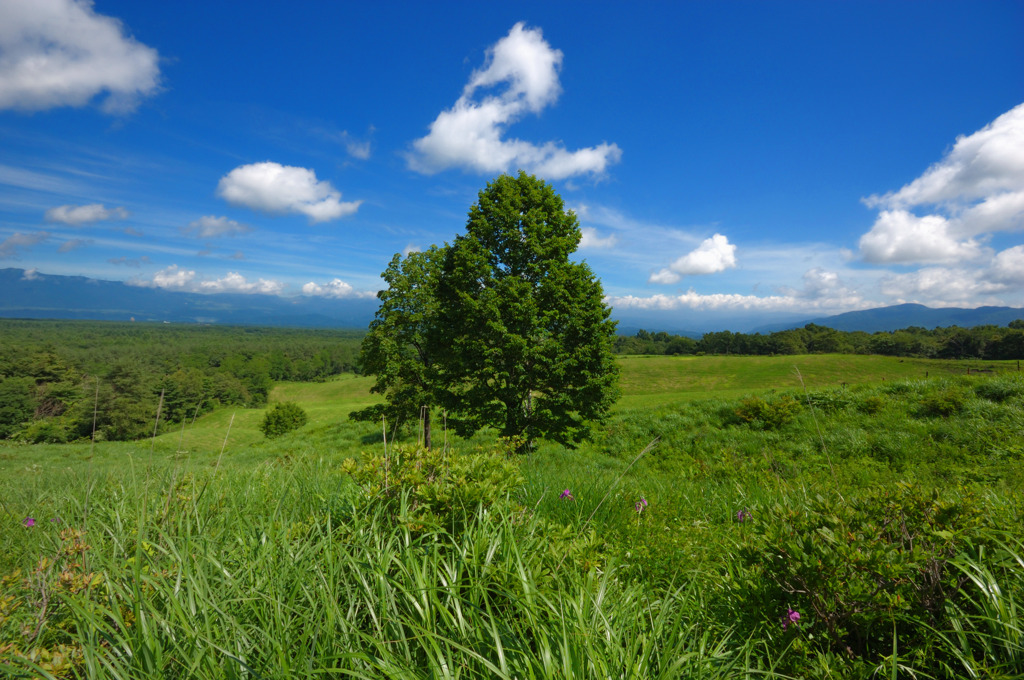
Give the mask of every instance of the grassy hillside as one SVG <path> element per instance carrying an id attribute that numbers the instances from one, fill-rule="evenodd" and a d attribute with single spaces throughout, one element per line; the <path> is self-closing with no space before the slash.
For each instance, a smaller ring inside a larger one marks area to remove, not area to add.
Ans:
<path id="1" fill-rule="evenodd" d="M 254 427 L 263 411 L 238 411 L 221 457 L 231 411 L 210 413 L 184 432 L 144 442 L 0 447 L 0 670 L 98 677 L 498 677 L 511 678 L 1018 677 L 1023 674 L 1024 522 L 1024 380 L 1016 373 L 966 375 L 966 365 L 850 357 L 623 358 L 623 401 L 593 441 L 575 451 L 544 443 L 532 455 L 508 460 L 486 433 L 431 455 L 391 443 L 386 453 L 375 425 L 348 423 L 346 413 L 370 402 L 369 379 L 348 377 L 322 384 L 279 383 L 270 398 L 302 403 L 312 422 L 295 433 L 267 442 Z M 792 373 L 798 365 L 808 392 Z"/>
<path id="2" fill-rule="evenodd" d="M 821 354 L 817 355 L 763 357 L 731 356 L 628 356 L 620 358 L 622 396 L 618 407 L 624 408 L 682 400 L 703 399 L 709 396 L 735 396 L 755 391 L 774 389 L 801 389 L 800 376 L 808 388 L 862 384 L 933 376 L 965 374 L 968 370 L 1005 371 L 1016 370 L 1016 361 L 979 362 L 900 358 L 869 355 Z"/>

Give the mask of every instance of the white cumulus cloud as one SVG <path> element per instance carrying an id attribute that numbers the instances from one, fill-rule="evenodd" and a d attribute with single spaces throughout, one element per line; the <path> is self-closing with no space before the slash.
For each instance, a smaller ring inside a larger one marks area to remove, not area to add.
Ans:
<path id="1" fill-rule="evenodd" d="M 362 201 L 342 202 L 340 193 L 327 181 L 319 181 L 314 171 L 306 168 L 287 166 L 268 161 L 237 167 L 222 178 L 218 186 L 218 194 L 230 203 L 272 213 L 294 213 L 306 215 L 312 223 L 329 221 L 353 214 L 357 211 Z"/>
<path id="2" fill-rule="evenodd" d="M 735 245 L 729 243 L 727 237 L 717 233 L 703 241 L 696 249 L 674 261 L 670 266 L 651 275 L 648 283 L 669 284 L 677 282 L 684 276 L 717 273 L 736 266 Z"/>
<path id="3" fill-rule="evenodd" d="M 987 254 L 979 246 L 991 233 L 1024 230 L 1024 103 L 999 116 L 976 133 L 959 137 L 944 158 L 927 169 L 922 175 L 898 190 L 864 199 L 868 207 L 879 208 L 880 212 L 871 230 L 860 239 L 860 249 L 865 260 L 878 263 L 943 263 L 980 257 Z"/>
<path id="4" fill-rule="evenodd" d="M 195 270 L 181 269 L 176 265 L 172 265 L 155 273 L 150 281 L 137 279 L 128 281 L 129 284 L 144 287 L 151 287 L 184 292 L 213 293 L 242 293 L 279 295 L 286 285 L 282 282 L 260 278 L 255 281 L 250 281 L 237 272 L 231 272 L 219 279 L 205 279 L 197 278 Z"/>
<path id="5" fill-rule="evenodd" d="M 322 285 L 314 282 L 305 283 L 302 287 L 302 292 L 304 295 L 339 299 L 344 298 L 372 298 L 376 296 L 376 292 L 364 291 L 358 291 L 350 284 L 340 279 L 336 278 Z"/>
<path id="6" fill-rule="evenodd" d="M 429 174 L 455 167 L 487 173 L 524 169 L 550 179 L 559 179 L 582 174 L 600 175 L 622 157 L 618 145 L 606 143 L 569 152 L 561 143 L 550 141 L 539 145 L 516 139 L 504 139 L 506 128 L 527 113 L 536 114 L 558 100 L 561 90 L 558 74 L 564 55 L 546 42 L 539 28 L 529 29 L 521 22 L 515 25 L 506 36 L 488 49 L 484 67 L 474 71 L 462 94 L 452 108 L 441 112 L 430 126 L 428 135 L 412 142 L 414 151 L 408 157 L 409 166 L 418 172 Z M 503 93 L 476 97 L 477 93 L 504 84 Z"/>
<path id="7" fill-rule="evenodd" d="M 180 269 L 175 263 L 168 267 L 154 274 L 153 279 L 149 282 L 135 281 L 136 285 L 161 288 L 175 290 L 182 290 L 190 288 L 197 273 L 193 270 Z"/>
<path id="8" fill-rule="evenodd" d="M 234 236 L 244 234 L 252 231 L 252 227 L 224 217 L 204 216 L 190 223 L 184 231 L 198 238 L 214 238 L 224 236 Z"/>
<path id="9" fill-rule="evenodd" d="M 1024 287 L 1024 245 L 1019 245 L 998 253 L 994 259 L 988 276 L 995 281 L 1011 285 Z"/>
<path id="10" fill-rule="evenodd" d="M 869 301 L 857 294 L 844 291 L 818 297 L 809 296 L 803 293 L 759 296 L 755 295 L 713 293 L 703 294 L 691 289 L 685 293 L 676 295 L 657 294 L 645 297 L 629 295 L 623 296 L 609 296 L 604 300 L 615 309 L 659 310 L 666 311 L 687 309 L 698 311 L 716 311 L 741 312 L 746 311 L 769 312 L 809 312 L 832 313 L 879 306 L 878 302 Z"/>
<path id="11" fill-rule="evenodd" d="M 77 205 L 63 205 L 47 210 L 44 216 L 47 221 L 66 224 L 71 226 L 75 226 L 109 220 L 124 219 L 130 215 L 124 207 L 116 207 L 108 209 L 102 204 Z"/>
<path id="12" fill-rule="evenodd" d="M 922 262 L 939 263 L 978 258 L 983 253 L 980 245 L 974 239 L 960 239 L 956 237 L 953 227 L 948 219 L 941 215 L 927 215 L 920 217 L 902 209 L 882 210 L 869 232 L 861 237 L 858 245 L 866 261 L 878 263 L 915 263 Z"/>
<path id="13" fill-rule="evenodd" d="M 236 272 L 229 272 L 226 276 L 220 279 L 201 281 L 198 285 L 197 292 L 220 293 L 251 293 L 273 295 L 279 295 L 285 287 L 282 282 L 260 278 L 255 281 L 249 281 L 243 276 Z"/>
<path id="14" fill-rule="evenodd" d="M 0 9 L 0 109 L 42 110 L 62 106 L 83 106 L 105 92 L 102 107 L 109 112 L 132 111 L 141 97 L 154 93 L 159 87 L 159 57 L 156 50 L 138 42 L 126 32 L 118 19 L 96 13 L 91 0 L 1 0 Z"/>
<path id="15" fill-rule="evenodd" d="M 937 307 L 974 307 L 984 304 L 1000 305 L 1004 303 L 996 295 L 1006 292 L 1007 286 L 1001 283 L 985 280 L 982 270 L 962 267 L 926 267 L 910 273 L 889 275 L 880 282 L 880 288 L 883 293 L 896 299 L 897 302 L 912 302 Z"/>

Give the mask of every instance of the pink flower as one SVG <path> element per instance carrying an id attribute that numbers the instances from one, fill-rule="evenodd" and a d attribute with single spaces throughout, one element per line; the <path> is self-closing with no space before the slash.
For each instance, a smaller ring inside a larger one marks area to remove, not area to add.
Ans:
<path id="1" fill-rule="evenodd" d="M 737 512 L 736 515 L 736 521 L 741 523 L 751 518 L 751 514 L 748 510 L 744 509 Z"/>
<path id="2" fill-rule="evenodd" d="M 799 612 L 789 608 L 787 614 L 782 617 L 783 630 L 787 629 L 789 624 L 795 624 L 800 620 L 801 616 Z"/>
<path id="3" fill-rule="evenodd" d="M 648 503 L 644 497 L 641 497 L 635 504 L 635 511 L 640 514 L 648 505 Z"/>
<path id="4" fill-rule="evenodd" d="M 565 489 L 560 495 L 560 499 L 563 499 L 576 500 L 569 489 Z"/>
<path id="5" fill-rule="evenodd" d="M 36 524 L 36 520 L 34 518 L 30 517 L 26 517 L 23 521 L 23 525 L 27 528 L 31 528 L 32 527 Z"/>

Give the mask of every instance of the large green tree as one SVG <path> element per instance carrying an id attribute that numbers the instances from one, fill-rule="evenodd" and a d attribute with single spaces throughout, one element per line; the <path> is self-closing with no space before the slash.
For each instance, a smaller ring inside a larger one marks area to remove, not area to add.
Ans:
<path id="1" fill-rule="evenodd" d="M 528 443 L 539 437 L 571 445 L 587 437 L 591 422 L 605 418 L 617 395 L 617 367 L 612 352 L 615 326 L 600 283 L 586 263 L 570 260 L 582 237 L 577 218 L 548 183 L 521 171 L 518 176 L 501 175 L 481 191 L 469 214 L 466 231 L 447 247 L 438 277 L 436 323 L 429 324 L 429 345 L 444 349 L 436 354 L 437 376 L 444 389 L 437 394 L 442 404 L 458 417 L 451 422 L 463 435 L 489 425 L 504 435 Z"/>
<path id="2" fill-rule="evenodd" d="M 423 417 L 425 445 L 431 447 L 431 410 L 436 404 L 437 382 L 436 351 L 431 344 L 431 329 L 437 322 L 437 281 L 443 251 L 435 246 L 426 251 L 410 253 L 404 258 L 396 254 L 382 276 L 389 286 L 378 293 L 380 305 L 362 346 L 360 360 L 363 372 L 377 376 L 371 391 L 384 395 L 386 402 L 350 414 L 355 420 L 379 420 L 383 417 L 396 428 L 402 423 L 412 423 Z"/>

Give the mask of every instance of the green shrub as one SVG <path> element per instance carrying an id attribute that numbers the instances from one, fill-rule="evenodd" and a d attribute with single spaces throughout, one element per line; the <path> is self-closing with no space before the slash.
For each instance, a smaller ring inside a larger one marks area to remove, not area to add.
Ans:
<path id="1" fill-rule="evenodd" d="M 810 393 L 808 399 L 812 406 L 822 412 L 827 413 L 836 413 L 844 410 L 850 405 L 852 401 L 850 393 L 844 389 L 830 389 Z"/>
<path id="2" fill-rule="evenodd" d="M 278 403 L 266 413 L 259 427 L 266 437 L 274 438 L 301 427 L 308 422 L 308 417 L 305 411 L 297 404 L 293 402 Z"/>
<path id="3" fill-rule="evenodd" d="M 858 498 L 813 498 L 797 507 L 771 506 L 759 511 L 739 552 L 741 565 L 736 580 L 737 610 L 749 612 L 743 624 L 753 631 L 766 627 L 775 631 L 770 637 L 781 645 L 790 645 L 803 654 L 848 660 L 852 668 L 866 667 L 896 652 L 922 669 L 935 662 L 920 656 L 935 653 L 927 650 L 928 627 L 946 630 L 951 606 L 964 607 L 962 572 L 951 564 L 957 555 L 990 543 L 986 502 L 971 493 L 948 500 L 902 483 L 893 490 L 874 491 Z M 789 612 L 799 612 L 799 620 L 789 618 Z"/>
<path id="4" fill-rule="evenodd" d="M 392 513 L 411 529 L 442 528 L 458 534 L 478 507 L 488 508 L 496 503 L 507 501 L 512 494 L 520 490 L 524 482 L 516 457 L 497 449 L 483 450 L 467 454 L 416 447 L 395 446 L 389 449 L 388 454 L 371 457 L 361 464 L 348 458 L 342 466 L 362 488 L 367 502 L 389 505 Z"/>
<path id="5" fill-rule="evenodd" d="M 861 401 L 858 405 L 858 409 L 865 414 L 872 415 L 876 414 L 884 408 L 885 404 L 885 400 L 880 395 L 870 395 L 861 400 Z"/>
<path id="6" fill-rule="evenodd" d="M 744 422 L 758 429 L 771 430 L 777 429 L 793 421 L 801 408 L 800 403 L 790 396 L 785 395 L 769 400 L 756 396 L 745 398 L 735 410 L 735 414 Z"/>
<path id="7" fill-rule="evenodd" d="M 46 419 L 44 420 L 36 420 L 32 422 L 22 431 L 18 434 L 18 438 L 24 441 L 35 444 L 44 443 L 65 443 L 69 441 L 69 434 L 59 419 Z"/>
<path id="8" fill-rule="evenodd" d="M 921 415 L 928 416 L 948 417 L 962 413 L 970 397 L 966 391 L 958 387 L 948 386 L 921 399 L 919 403 Z"/>

